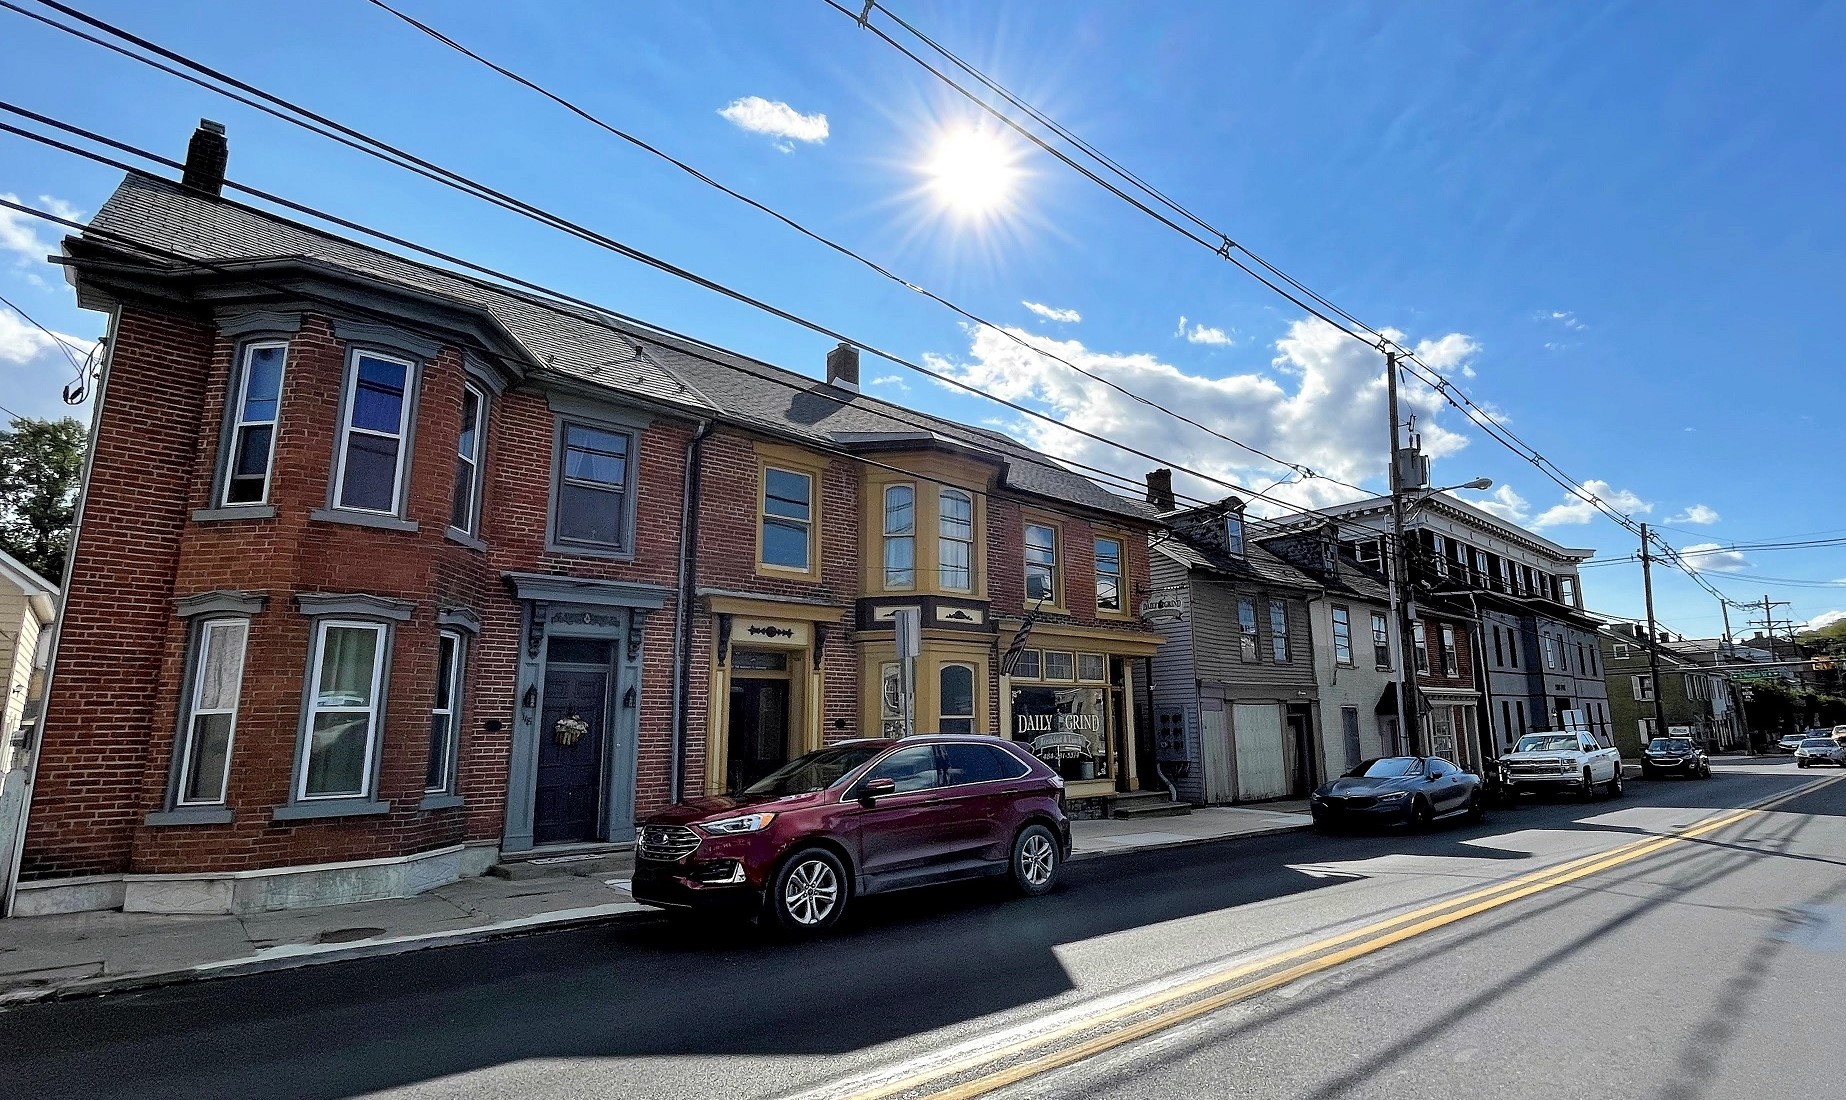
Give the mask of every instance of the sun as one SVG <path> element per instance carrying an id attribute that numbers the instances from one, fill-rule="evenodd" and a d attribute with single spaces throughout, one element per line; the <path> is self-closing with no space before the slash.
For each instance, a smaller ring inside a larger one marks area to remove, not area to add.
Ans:
<path id="1" fill-rule="evenodd" d="M 948 212 L 972 220 L 987 219 L 1006 212 L 1012 204 L 1022 172 L 1019 153 L 1002 135 L 985 127 L 963 125 L 940 132 L 924 166 L 929 188 L 939 205 Z"/>

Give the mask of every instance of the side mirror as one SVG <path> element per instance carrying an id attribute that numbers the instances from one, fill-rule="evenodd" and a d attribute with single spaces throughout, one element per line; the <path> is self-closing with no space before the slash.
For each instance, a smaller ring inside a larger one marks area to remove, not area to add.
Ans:
<path id="1" fill-rule="evenodd" d="M 862 804 L 872 805 L 878 797 L 890 795 L 896 793 L 896 784 L 894 779 L 887 777 L 878 777 L 867 780 L 861 785 L 858 792 L 858 799 Z"/>

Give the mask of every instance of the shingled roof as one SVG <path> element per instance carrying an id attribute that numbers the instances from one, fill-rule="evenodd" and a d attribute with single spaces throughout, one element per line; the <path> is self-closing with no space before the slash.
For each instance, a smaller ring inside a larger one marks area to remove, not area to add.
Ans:
<path id="1" fill-rule="evenodd" d="M 91 222 L 87 243 L 119 248 L 118 237 L 204 265 L 240 265 L 266 261 L 302 261 L 446 300 L 487 315 L 537 368 L 615 392 L 832 449 L 853 449 L 871 438 L 914 440 L 919 446 L 946 446 L 982 454 L 1000 466 L 1000 485 L 1015 492 L 1143 522 L 1159 522 L 1143 502 L 1113 493 L 1003 434 L 938 418 L 648 325 L 409 259 L 230 200 L 214 197 L 153 176 L 131 172 Z"/>

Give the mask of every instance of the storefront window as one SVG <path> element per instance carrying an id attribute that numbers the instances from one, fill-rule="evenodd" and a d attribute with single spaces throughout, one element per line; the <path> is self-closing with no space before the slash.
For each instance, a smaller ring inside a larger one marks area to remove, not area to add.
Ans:
<path id="1" fill-rule="evenodd" d="M 939 732 L 947 734 L 971 734 L 975 732 L 974 719 L 974 669 L 968 665 L 951 664 L 942 667 L 939 674 Z"/>
<path id="2" fill-rule="evenodd" d="M 901 672 L 900 665 L 895 662 L 886 662 L 881 667 L 880 723 L 882 736 L 896 738 L 903 736 L 903 702 Z"/>
<path id="3" fill-rule="evenodd" d="M 1016 686 L 1012 692 L 1012 736 L 1071 782 L 1109 778 L 1108 725 L 1105 715 L 1105 689 L 1098 687 L 1043 686 Z"/>

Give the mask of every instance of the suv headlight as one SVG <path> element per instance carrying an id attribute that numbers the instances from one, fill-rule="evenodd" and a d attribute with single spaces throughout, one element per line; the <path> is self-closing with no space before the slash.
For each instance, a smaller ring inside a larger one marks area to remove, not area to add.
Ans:
<path id="1" fill-rule="evenodd" d="M 750 833 L 759 831 L 768 826 L 777 815 L 773 813 L 754 813 L 700 824 L 699 828 L 711 834 L 720 836 Z"/>

